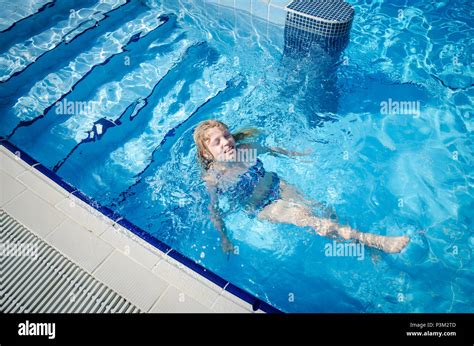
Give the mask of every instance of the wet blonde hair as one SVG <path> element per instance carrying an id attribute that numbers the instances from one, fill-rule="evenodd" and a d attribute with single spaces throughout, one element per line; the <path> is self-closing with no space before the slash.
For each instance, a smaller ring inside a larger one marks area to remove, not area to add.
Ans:
<path id="1" fill-rule="evenodd" d="M 195 143 L 197 147 L 197 153 L 198 159 L 204 169 L 208 169 L 214 160 L 212 155 L 207 146 L 206 141 L 210 139 L 207 134 L 208 130 L 217 127 L 224 131 L 226 130 L 230 132 L 228 126 L 222 122 L 217 120 L 205 120 L 198 124 L 194 131 L 193 136 Z M 247 138 L 256 136 L 259 134 L 259 130 L 255 128 L 246 128 L 238 131 L 232 135 L 236 143 L 237 143 Z"/>

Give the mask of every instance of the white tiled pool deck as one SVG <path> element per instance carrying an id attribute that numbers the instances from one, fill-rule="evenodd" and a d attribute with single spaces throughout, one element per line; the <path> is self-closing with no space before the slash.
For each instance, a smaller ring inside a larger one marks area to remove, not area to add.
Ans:
<path id="1" fill-rule="evenodd" d="M 254 312 L 251 305 L 188 268 L 138 237 L 130 231 L 108 218 L 67 191 L 4 147 L 0 145 L 0 207 L 42 239 L 97 279 L 118 293 L 145 312 L 219 312 L 250 313 Z"/>

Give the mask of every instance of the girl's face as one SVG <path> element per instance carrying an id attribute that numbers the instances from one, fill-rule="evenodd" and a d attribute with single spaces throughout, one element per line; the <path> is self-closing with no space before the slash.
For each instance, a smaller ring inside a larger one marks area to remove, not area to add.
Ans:
<path id="1" fill-rule="evenodd" d="M 209 138 L 206 143 L 209 151 L 212 155 L 214 160 L 219 161 L 230 161 L 234 160 L 236 153 L 235 145 L 235 141 L 233 137 L 228 130 L 225 130 L 218 127 L 214 127 L 207 131 L 207 137 Z"/>

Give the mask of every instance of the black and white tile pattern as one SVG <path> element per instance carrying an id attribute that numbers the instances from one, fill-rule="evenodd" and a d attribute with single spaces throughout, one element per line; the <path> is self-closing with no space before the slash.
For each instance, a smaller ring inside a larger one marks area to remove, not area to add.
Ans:
<path id="1" fill-rule="evenodd" d="M 330 53 L 341 51 L 347 45 L 350 31 L 354 15 L 354 10 L 351 5 L 341 0 L 294 0 L 286 7 L 287 13 L 285 28 L 285 50 L 307 51 L 315 44 L 317 44 Z"/>

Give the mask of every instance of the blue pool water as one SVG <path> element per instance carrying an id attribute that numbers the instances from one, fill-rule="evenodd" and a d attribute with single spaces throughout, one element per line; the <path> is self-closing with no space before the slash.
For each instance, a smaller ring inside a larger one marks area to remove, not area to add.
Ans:
<path id="1" fill-rule="evenodd" d="M 98 0 L 25 1 L 20 10 L 9 2 L 2 2 L 0 29 L 0 134 L 87 195 L 113 209 L 150 234 L 228 280 L 286 312 L 473 312 L 473 173 L 472 70 L 473 4 L 469 1 L 350 1 L 356 12 L 348 48 L 333 60 L 321 53 L 305 57 L 283 56 L 283 28 L 240 13 L 201 2 Z M 296 227 L 259 221 L 239 210 L 227 216 L 225 221 L 238 252 L 228 258 L 221 250 L 218 233 L 211 224 L 207 207 L 209 200 L 203 184 L 192 138 L 193 127 L 208 117 L 222 120 L 234 130 L 251 125 L 263 129 L 262 143 L 300 151 L 311 150 L 310 156 L 299 159 L 261 155 L 266 170 L 273 171 L 314 200 L 326 202 L 337 212 L 340 221 L 362 231 L 388 235 L 408 235 L 413 239 L 402 254 L 390 255 L 366 248 L 363 256 L 327 256 L 324 246 L 333 242 Z M 398 114 L 393 102 L 415 102 L 420 113 Z M 383 103 L 390 104 L 390 111 L 383 111 Z"/>

